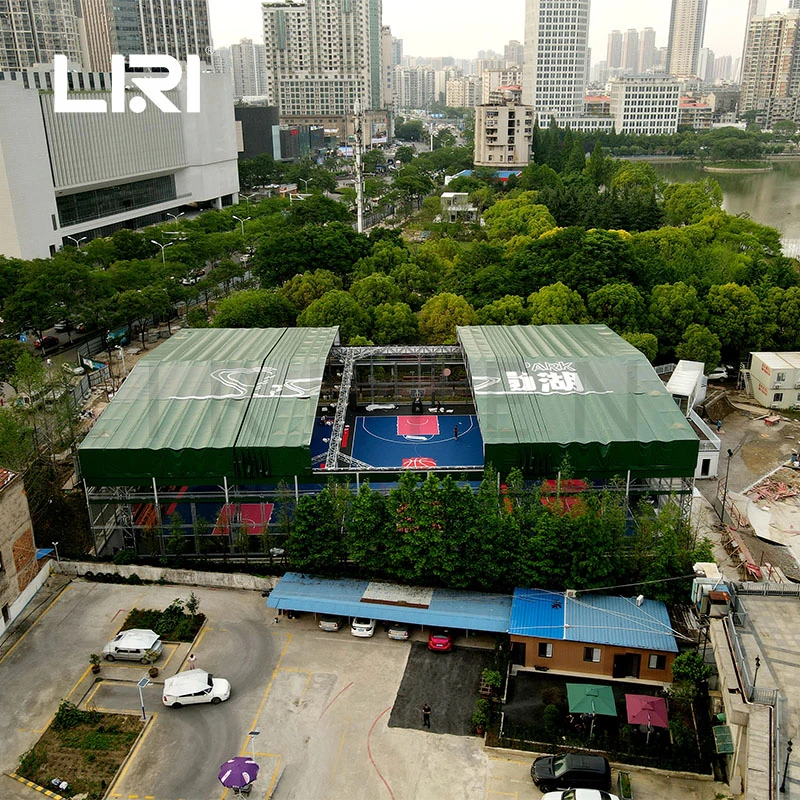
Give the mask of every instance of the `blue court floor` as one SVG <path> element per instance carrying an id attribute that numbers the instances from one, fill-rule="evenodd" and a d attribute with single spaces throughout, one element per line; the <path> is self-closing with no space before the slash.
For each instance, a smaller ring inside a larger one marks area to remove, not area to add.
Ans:
<path id="1" fill-rule="evenodd" d="M 399 421 L 405 418 L 392 416 L 356 417 L 353 433 L 352 456 L 374 467 L 391 467 L 411 469 L 482 467 L 484 462 L 483 442 L 476 416 L 440 415 L 423 415 L 418 418 L 421 424 L 419 433 L 400 434 L 399 430 L 408 430 L 408 426 L 402 426 Z M 458 438 L 454 433 L 458 426 Z"/>

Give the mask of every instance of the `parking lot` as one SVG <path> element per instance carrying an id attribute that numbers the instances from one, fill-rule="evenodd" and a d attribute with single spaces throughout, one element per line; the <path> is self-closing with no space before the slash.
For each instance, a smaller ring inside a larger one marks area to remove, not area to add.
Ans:
<path id="1" fill-rule="evenodd" d="M 432 800 L 447 797 L 487 800 L 540 798 L 528 774 L 532 755 L 490 751 L 478 737 L 423 730 L 421 711 L 414 728 L 415 695 L 407 702 L 409 727 L 390 727 L 388 722 L 406 672 L 412 643 L 389 640 L 380 627 L 372 639 L 353 638 L 346 628 L 333 634 L 319 631 L 311 614 L 277 623 L 258 592 L 195 589 L 208 622 L 194 648 L 199 666 L 231 681 L 231 698 L 226 703 L 169 709 L 160 702 L 163 679 L 184 666 L 188 645 L 165 649 L 156 685 L 143 691 L 150 722 L 110 793 L 114 798 L 160 800 L 222 800 L 228 796 L 216 779 L 218 767 L 230 756 L 250 753 L 252 745 L 261 770 L 250 797 L 306 800 L 383 798 Z M 105 710 L 138 712 L 136 681 L 145 673 L 143 665 L 102 665 L 103 683 L 92 683 L 87 658 L 113 637 L 130 607 L 166 607 L 175 597 L 188 597 L 189 589 L 163 586 L 136 587 L 74 581 L 55 599 L 14 648 L 0 660 L 0 703 L 14 712 L 0 715 L 0 767 L 5 774 L 15 769 L 18 756 L 34 744 L 64 697 Z M 646 797 L 713 799 L 720 785 L 635 773 L 634 784 Z M 5 776 L 0 779 L 0 796 L 12 800 L 36 797 L 29 789 Z M 430 697 L 434 727 L 451 713 L 445 698 Z M 425 676 L 416 675 L 411 685 L 420 697 L 425 693 Z M 429 654 L 443 660 L 459 656 L 458 638 L 454 653 Z M 247 734 L 256 726 L 261 732 L 252 743 Z M 429 686 L 435 695 L 441 685 L 438 678 Z"/>

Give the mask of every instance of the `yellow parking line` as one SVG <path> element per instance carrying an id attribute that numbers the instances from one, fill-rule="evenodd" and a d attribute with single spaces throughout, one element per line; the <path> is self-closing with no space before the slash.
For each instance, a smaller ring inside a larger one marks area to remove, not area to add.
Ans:
<path id="1" fill-rule="evenodd" d="M 102 686 L 102 682 L 97 682 L 92 688 L 87 696 L 84 701 L 84 706 L 88 707 L 91 701 L 97 693 L 101 686 Z"/>
<path id="2" fill-rule="evenodd" d="M 285 668 L 281 667 L 279 671 L 283 672 L 296 673 L 306 674 L 306 673 L 310 674 L 312 673 L 308 670 L 298 668 L 288 667 Z"/>
<path id="3" fill-rule="evenodd" d="M 70 690 L 65 697 L 65 699 L 69 699 L 72 694 L 83 681 L 86 677 L 91 669 L 91 665 L 89 665 L 78 680 L 73 686 Z"/>
<path id="4" fill-rule="evenodd" d="M 62 590 L 32 624 L 0 659 L 1 664 L 16 648 L 28 634 L 41 620 L 61 598 L 65 592 L 72 588 L 69 586 L 65 586 Z"/>
<path id="5" fill-rule="evenodd" d="M 169 662 L 177 650 L 179 645 L 171 645 L 171 652 L 162 666 L 161 669 L 166 669 Z"/>
<path id="6" fill-rule="evenodd" d="M 279 755 L 269 786 L 265 795 L 265 799 L 271 797 L 272 793 L 277 777 L 281 762 L 281 756 Z"/>
<path id="7" fill-rule="evenodd" d="M 351 719 L 349 716 L 343 730 L 334 764 L 333 770 L 330 776 L 330 782 L 332 783 L 337 772 L 341 757 L 346 737 L 349 729 Z"/>
<path id="8" fill-rule="evenodd" d="M 139 751 L 146 737 L 157 721 L 158 716 L 158 712 L 153 712 L 150 716 L 150 722 L 145 729 L 141 737 L 136 744 L 123 768 L 114 784 L 109 788 L 109 794 L 118 797 L 122 796 L 118 794 L 113 795 L 113 789 L 122 782 L 129 768 Z"/>

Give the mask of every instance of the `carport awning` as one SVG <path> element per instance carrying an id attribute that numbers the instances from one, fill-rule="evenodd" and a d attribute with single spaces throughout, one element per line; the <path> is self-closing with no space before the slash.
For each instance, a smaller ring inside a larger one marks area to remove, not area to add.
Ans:
<path id="1" fill-rule="evenodd" d="M 385 621 L 487 632 L 507 632 L 511 609 L 511 596 L 438 589 L 425 589 L 357 580 L 333 580 L 292 573 L 287 573 L 272 591 L 267 602 L 268 607 L 283 610 L 329 614 L 347 617 L 364 617 Z"/>

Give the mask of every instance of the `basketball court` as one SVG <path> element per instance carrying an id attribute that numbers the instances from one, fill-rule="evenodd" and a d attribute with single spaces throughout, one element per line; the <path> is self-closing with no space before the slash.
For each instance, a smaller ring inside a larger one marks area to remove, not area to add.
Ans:
<path id="1" fill-rule="evenodd" d="M 483 467 L 483 442 L 476 416 L 472 415 L 357 416 L 355 420 L 351 456 L 373 467 L 408 469 L 420 469 L 474 467 Z"/>

